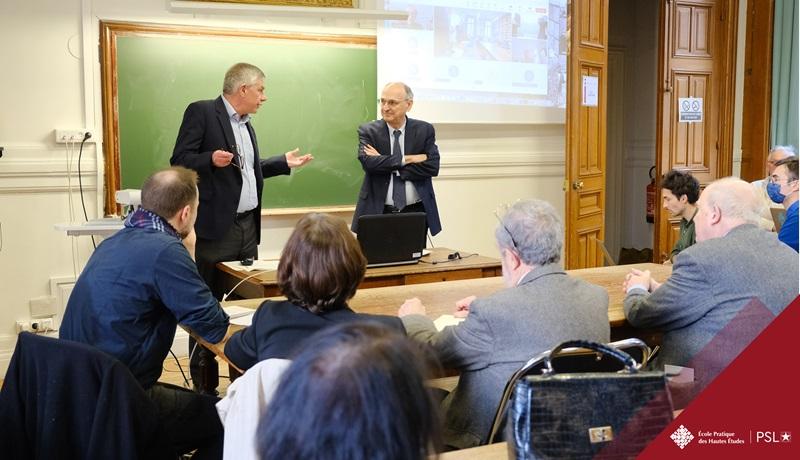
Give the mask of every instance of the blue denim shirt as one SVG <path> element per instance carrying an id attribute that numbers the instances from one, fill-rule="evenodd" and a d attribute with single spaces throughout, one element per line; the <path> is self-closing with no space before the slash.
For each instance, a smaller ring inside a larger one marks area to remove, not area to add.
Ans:
<path id="1" fill-rule="evenodd" d="M 60 337 L 94 346 L 122 361 L 145 389 L 153 385 L 161 375 L 163 362 L 172 344 L 178 322 L 184 324 L 209 342 L 215 343 L 223 338 L 228 326 L 228 318 L 198 273 L 195 263 L 171 227 L 149 225 L 132 227 L 126 221 L 126 227 L 101 243 L 89 260 L 72 291 L 60 329 Z"/>

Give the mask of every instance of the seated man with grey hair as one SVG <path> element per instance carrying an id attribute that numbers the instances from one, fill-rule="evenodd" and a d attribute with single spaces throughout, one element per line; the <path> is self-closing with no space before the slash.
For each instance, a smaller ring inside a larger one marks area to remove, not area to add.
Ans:
<path id="1" fill-rule="evenodd" d="M 458 386 L 444 401 L 446 413 L 445 442 L 448 447 L 465 448 L 486 442 L 506 383 L 512 374 L 532 357 L 569 339 L 585 339 L 600 342 L 609 342 L 608 295 L 605 289 L 566 275 L 560 264 L 563 235 L 561 220 L 553 207 L 544 201 L 531 200 L 515 203 L 502 218 L 495 232 L 496 242 L 502 258 L 503 279 L 507 288 L 480 300 L 472 296 L 456 303 L 457 315 L 466 317 L 464 322 L 438 332 L 419 299 L 408 299 L 400 308 L 399 314 L 410 337 L 429 344 L 436 353 L 444 367 L 456 369 L 461 372 Z"/>
<path id="2" fill-rule="evenodd" d="M 737 178 L 728 177 L 712 182 L 702 193 L 697 203 L 698 209 L 695 221 L 697 243 L 676 256 L 672 275 L 662 284 L 652 279 L 648 271 L 631 270 L 622 286 L 628 292 L 623 304 L 626 318 L 633 327 L 653 328 L 664 332 L 661 352 L 655 362 L 657 368 L 666 364 L 685 366 L 696 357 L 693 366 L 700 360 L 705 368 L 698 371 L 725 368 L 732 358 L 725 349 L 718 353 L 703 349 L 754 299 L 758 299 L 773 315 L 777 315 L 798 295 L 798 257 L 796 252 L 778 240 L 776 235 L 758 228 L 760 200 L 750 184 Z M 695 380 L 704 381 L 698 375 L 695 368 Z M 726 330 L 725 334 L 733 334 L 734 338 L 737 332 Z M 704 357 L 697 357 L 702 350 Z"/>
<path id="3" fill-rule="evenodd" d="M 788 158 L 796 158 L 796 152 L 794 147 L 790 145 L 776 145 L 770 151 L 766 163 L 767 174 L 765 178 L 751 182 L 751 184 L 757 192 L 763 206 L 759 210 L 761 217 L 759 224 L 762 227 L 771 230 L 775 227 L 770 209 L 772 207 L 780 207 L 780 205 L 773 202 L 770 198 L 767 189 L 775 169 L 778 162 Z"/>

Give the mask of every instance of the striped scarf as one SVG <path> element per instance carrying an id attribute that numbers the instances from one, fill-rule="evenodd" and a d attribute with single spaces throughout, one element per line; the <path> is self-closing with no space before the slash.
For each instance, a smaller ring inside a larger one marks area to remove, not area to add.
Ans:
<path id="1" fill-rule="evenodd" d="M 127 228 L 139 228 L 152 229 L 169 234 L 180 239 L 180 237 L 176 230 L 164 219 L 158 215 L 141 207 L 140 207 L 128 216 L 123 225 Z"/>

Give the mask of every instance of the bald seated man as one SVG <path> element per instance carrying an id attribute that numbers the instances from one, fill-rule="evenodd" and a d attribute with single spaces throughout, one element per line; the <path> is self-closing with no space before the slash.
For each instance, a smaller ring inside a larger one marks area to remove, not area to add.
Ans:
<path id="1" fill-rule="evenodd" d="M 631 270 L 622 286 L 628 292 L 623 304 L 626 318 L 633 327 L 656 329 L 664 333 L 661 352 L 655 362 L 658 369 L 665 364 L 684 366 L 697 354 L 753 299 L 759 299 L 773 315 L 777 316 L 798 294 L 798 258 L 796 252 L 778 240 L 777 235 L 758 228 L 760 200 L 750 184 L 737 178 L 728 177 L 711 183 L 702 193 L 697 203 L 698 211 L 694 219 L 697 243 L 676 256 L 672 275 L 662 284 L 651 278 L 649 271 Z"/>

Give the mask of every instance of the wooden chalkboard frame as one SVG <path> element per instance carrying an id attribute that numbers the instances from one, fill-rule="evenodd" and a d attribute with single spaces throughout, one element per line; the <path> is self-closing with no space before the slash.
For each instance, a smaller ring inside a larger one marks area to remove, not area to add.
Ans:
<path id="1" fill-rule="evenodd" d="M 186 26 L 107 21 L 100 21 L 100 61 L 104 142 L 105 180 L 104 211 L 107 215 L 120 213 L 122 208 L 115 203 L 115 192 L 120 189 L 121 178 L 118 96 L 117 51 L 117 37 L 130 35 L 141 36 L 153 35 L 162 36 L 239 37 L 307 41 L 376 46 L 376 37 L 370 36 L 319 34 L 305 34 L 249 31 Z M 272 210 L 262 209 L 262 215 L 276 214 L 281 215 L 302 213 L 310 211 L 345 212 L 354 210 L 354 206 L 328 206 L 323 207 L 280 209 Z"/>

